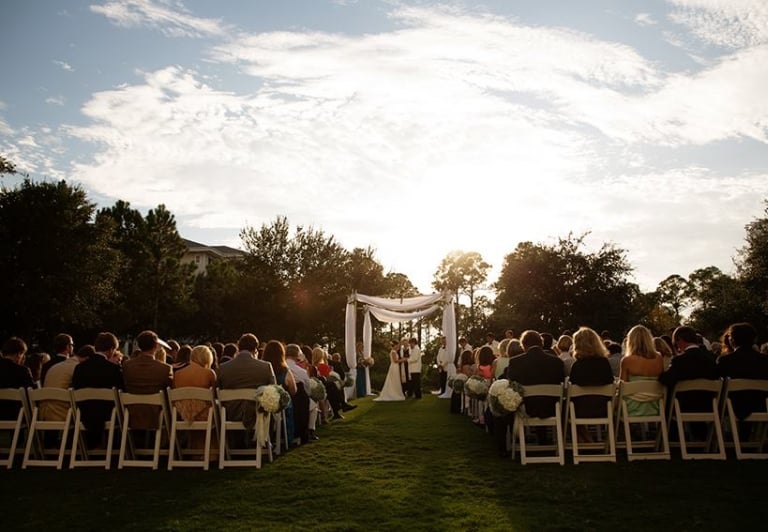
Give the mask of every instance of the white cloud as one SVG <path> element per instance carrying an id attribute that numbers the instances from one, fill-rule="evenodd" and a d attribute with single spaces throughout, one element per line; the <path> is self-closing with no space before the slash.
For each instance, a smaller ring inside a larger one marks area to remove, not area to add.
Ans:
<path id="1" fill-rule="evenodd" d="M 427 289 L 433 268 L 450 249 L 476 249 L 496 265 L 521 240 L 537 241 L 587 229 L 624 245 L 626 239 L 647 270 L 654 267 L 653 244 L 679 226 L 692 231 L 694 221 L 681 206 L 703 205 L 715 211 L 713 198 L 740 189 L 735 205 L 745 199 L 746 182 L 755 196 L 766 192 L 764 176 L 751 178 L 711 175 L 686 162 L 672 163 L 672 170 L 649 167 L 641 151 L 650 145 L 679 146 L 747 136 L 766 143 L 766 48 L 755 46 L 714 62 L 699 72 L 667 74 L 630 47 L 569 30 L 525 26 L 509 19 L 445 9 L 399 8 L 392 15 L 400 25 L 393 31 L 356 36 L 306 31 L 247 34 L 212 49 L 210 57 L 223 68 L 234 67 L 262 82 L 257 92 L 241 94 L 214 89 L 198 72 L 174 66 L 143 74 L 142 81 L 94 94 L 82 109 L 92 124 L 68 130 L 75 137 L 103 147 L 92 162 L 76 164 L 74 177 L 98 192 L 142 207 L 164 203 L 190 226 L 239 228 L 286 215 L 293 224 L 315 224 L 340 238 L 347 246 L 376 246 L 383 263 L 405 272 L 423 289 Z M 713 249 L 735 234 L 714 222 L 706 226 L 707 249 L 679 253 L 706 266 Z M 418 240 L 420 264 L 433 265 L 417 274 L 407 269 L 414 259 L 403 243 Z M 656 268 L 669 274 L 678 261 L 670 243 Z M 729 229 L 744 212 L 735 208 L 730 219 L 712 216 Z M 730 257 L 730 250 L 717 249 L 713 252 Z M 653 285 L 653 272 L 642 281 Z"/>
<path id="2" fill-rule="evenodd" d="M 647 26 L 654 25 L 658 24 L 658 23 L 651 14 L 647 13 L 640 13 L 635 16 L 634 20 L 637 25 L 642 26 Z"/>
<path id="3" fill-rule="evenodd" d="M 764 0 L 667 0 L 676 7 L 670 16 L 673 21 L 686 26 L 697 37 L 706 42 L 731 48 L 740 48 L 768 43 L 768 3 Z"/>
<path id="4" fill-rule="evenodd" d="M 53 60 L 52 62 L 63 70 L 67 71 L 68 72 L 72 72 L 75 70 L 74 69 L 71 65 L 64 61 L 57 60 Z"/>
<path id="5" fill-rule="evenodd" d="M 90 5 L 91 11 L 105 16 L 116 25 L 124 27 L 150 27 L 158 30 L 167 36 L 194 38 L 222 35 L 227 31 L 221 20 L 215 19 L 195 17 L 184 6 L 182 2 L 174 0 L 117 0 L 107 2 L 101 5 Z"/>
<path id="6" fill-rule="evenodd" d="M 65 103 L 65 98 L 60 95 L 52 97 L 49 97 L 45 99 L 45 103 L 46 103 L 50 105 L 54 105 L 63 106 Z"/>

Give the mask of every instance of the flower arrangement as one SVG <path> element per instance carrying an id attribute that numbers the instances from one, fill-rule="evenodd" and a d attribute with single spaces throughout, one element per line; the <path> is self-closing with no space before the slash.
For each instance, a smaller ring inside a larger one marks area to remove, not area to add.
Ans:
<path id="1" fill-rule="evenodd" d="M 358 366 L 363 367 L 363 368 L 368 367 L 368 368 L 373 367 L 375 362 L 373 358 L 371 357 L 360 357 L 357 361 Z"/>
<path id="2" fill-rule="evenodd" d="M 259 410 L 270 413 L 276 413 L 285 409 L 290 403 L 290 395 L 282 386 L 274 384 L 260 386 L 256 391 L 256 399 Z"/>
<path id="3" fill-rule="evenodd" d="M 458 373 L 454 378 L 449 379 L 448 385 L 457 393 L 461 393 L 464 391 L 465 385 L 468 379 L 468 376 L 462 373 Z"/>
<path id="4" fill-rule="evenodd" d="M 354 386 L 355 382 L 351 375 L 347 375 L 344 380 L 344 387 L 350 387 Z"/>
<path id="5" fill-rule="evenodd" d="M 340 390 L 342 390 L 344 386 L 344 383 L 338 373 L 334 372 L 331 372 L 328 376 L 326 380 L 328 381 L 326 382 L 332 383 Z"/>
<path id="6" fill-rule="evenodd" d="M 470 398 L 481 400 L 485 400 L 490 386 L 490 381 L 479 376 L 475 376 L 468 377 L 465 387 L 465 392 Z"/>
<path id="7" fill-rule="evenodd" d="M 326 391 L 324 383 L 316 377 L 310 377 L 310 398 L 316 402 L 326 399 Z"/>
<path id="8" fill-rule="evenodd" d="M 519 409 L 523 401 L 523 388 L 518 382 L 505 379 L 499 379 L 492 384 L 488 392 L 488 397 L 489 407 L 493 415 L 499 417 L 515 412 Z"/>

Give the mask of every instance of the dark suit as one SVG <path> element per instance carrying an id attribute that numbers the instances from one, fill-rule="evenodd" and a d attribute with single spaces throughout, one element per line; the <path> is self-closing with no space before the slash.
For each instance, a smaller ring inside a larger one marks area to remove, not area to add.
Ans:
<path id="1" fill-rule="evenodd" d="M 218 388 L 229 389 L 257 388 L 263 385 L 277 383 L 271 363 L 256 359 L 249 351 L 241 351 L 229 362 L 221 366 L 218 376 Z M 250 430 L 254 429 L 256 420 L 255 403 L 251 401 L 229 401 L 226 405 L 228 420 L 241 420 L 244 426 Z"/>
<path id="2" fill-rule="evenodd" d="M 708 379 L 713 380 L 718 378 L 716 367 L 711 354 L 701 347 L 692 347 L 687 349 L 682 353 L 672 358 L 669 368 L 659 376 L 659 381 L 669 388 L 670 395 L 675 386 L 679 381 L 698 379 Z M 711 404 L 712 394 L 707 392 L 687 392 L 677 395 L 682 412 L 701 412 L 711 410 Z"/>
<path id="3" fill-rule="evenodd" d="M 528 385 L 551 384 L 559 384 L 563 382 L 565 377 L 563 361 L 556 356 L 548 354 L 539 347 L 533 346 L 525 353 L 511 358 L 505 372 L 505 378 L 511 381 L 516 381 L 524 386 Z M 542 418 L 554 416 L 557 398 L 541 397 L 523 398 L 527 416 Z"/>
<path id="4" fill-rule="evenodd" d="M 74 368 L 71 385 L 74 389 L 89 388 L 122 388 L 122 372 L 120 366 L 108 361 L 104 355 L 96 354 L 81 362 Z M 104 424 L 109 418 L 114 403 L 103 401 L 85 401 L 80 404 L 81 418 L 86 431 L 87 444 L 92 448 L 98 445 L 103 440 Z"/>
<path id="5" fill-rule="evenodd" d="M 23 388 L 34 387 L 34 382 L 29 368 L 19 364 L 9 358 L 4 357 L 0 357 L 0 388 Z M 7 420 L 15 420 L 18 415 L 20 403 L 9 401 L 0 401 L 0 419 Z"/>
<path id="6" fill-rule="evenodd" d="M 157 360 L 152 356 L 143 354 L 126 362 L 123 368 L 123 381 L 127 392 L 133 394 L 154 394 L 171 386 L 173 379 L 172 367 L 165 363 Z M 159 407 L 148 405 L 131 405 L 129 409 L 130 419 L 129 423 L 131 429 L 147 430 L 158 428 L 158 415 L 160 411 Z"/>
<path id="7" fill-rule="evenodd" d="M 768 357 L 750 348 L 741 347 L 736 349 L 732 354 L 722 356 L 718 359 L 717 366 L 718 373 L 722 378 L 747 379 L 759 379 L 768 380 Z M 766 412 L 766 396 L 763 392 L 755 391 L 743 391 L 730 394 L 736 416 L 740 420 L 745 418 L 754 412 Z"/>

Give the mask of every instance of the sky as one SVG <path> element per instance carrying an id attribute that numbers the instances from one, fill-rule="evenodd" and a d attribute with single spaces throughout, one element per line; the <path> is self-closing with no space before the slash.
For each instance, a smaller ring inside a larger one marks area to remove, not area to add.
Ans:
<path id="1" fill-rule="evenodd" d="M 208 244 L 240 247 L 239 230 L 286 216 L 291 225 L 314 226 L 350 249 L 371 246 L 385 270 L 404 273 L 426 294 L 440 261 L 452 250 L 478 251 L 492 266 L 488 282 L 496 281 L 505 257 L 523 240 L 553 245 L 559 237 L 588 232 L 586 252 L 609 242 L 625 250 L 640 288 L 650 290 L 670 274 L 684 275 L 711 264 L 733 274 L 733 259 L 744 244 L 746 223 L 764 215 L 768 176 L 768 0 L 496 0 L 476 1 L 312 0 L 113 0 L 103 1 L 3 0 L 0 6 L 0 152 L 34 179 L 64 179 L 82 186 L 100 208 L 121 199 L 143 211 L 163 203 L 175 214 L 181 236 Z"/>

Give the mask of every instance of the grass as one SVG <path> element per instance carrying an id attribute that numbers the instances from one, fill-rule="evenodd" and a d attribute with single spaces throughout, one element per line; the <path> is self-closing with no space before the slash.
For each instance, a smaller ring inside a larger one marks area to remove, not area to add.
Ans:
<path id="1" fill-rule="evenodd" d="M 768 463 L 728 461 L 620 462 L 616 464 L 548 465 L 527 466 L 497 457 L 492 439 L 470 423 L 466 417 L 448 414 L 449 402 L 427 395 L 423 400 L 379 405 L 366 398 L 343 420 L 321 428 L 319 441 L 292 451 L 260 469 L 146 471 L 81 469 L 60 471 L 35 469 L 0 471 L 0 513 L 3 530 L 252 530 L 263 527 L 272 530 L 671 530 L 687 531 L 758 529 L 768 516 L 764 502 Z"/>

